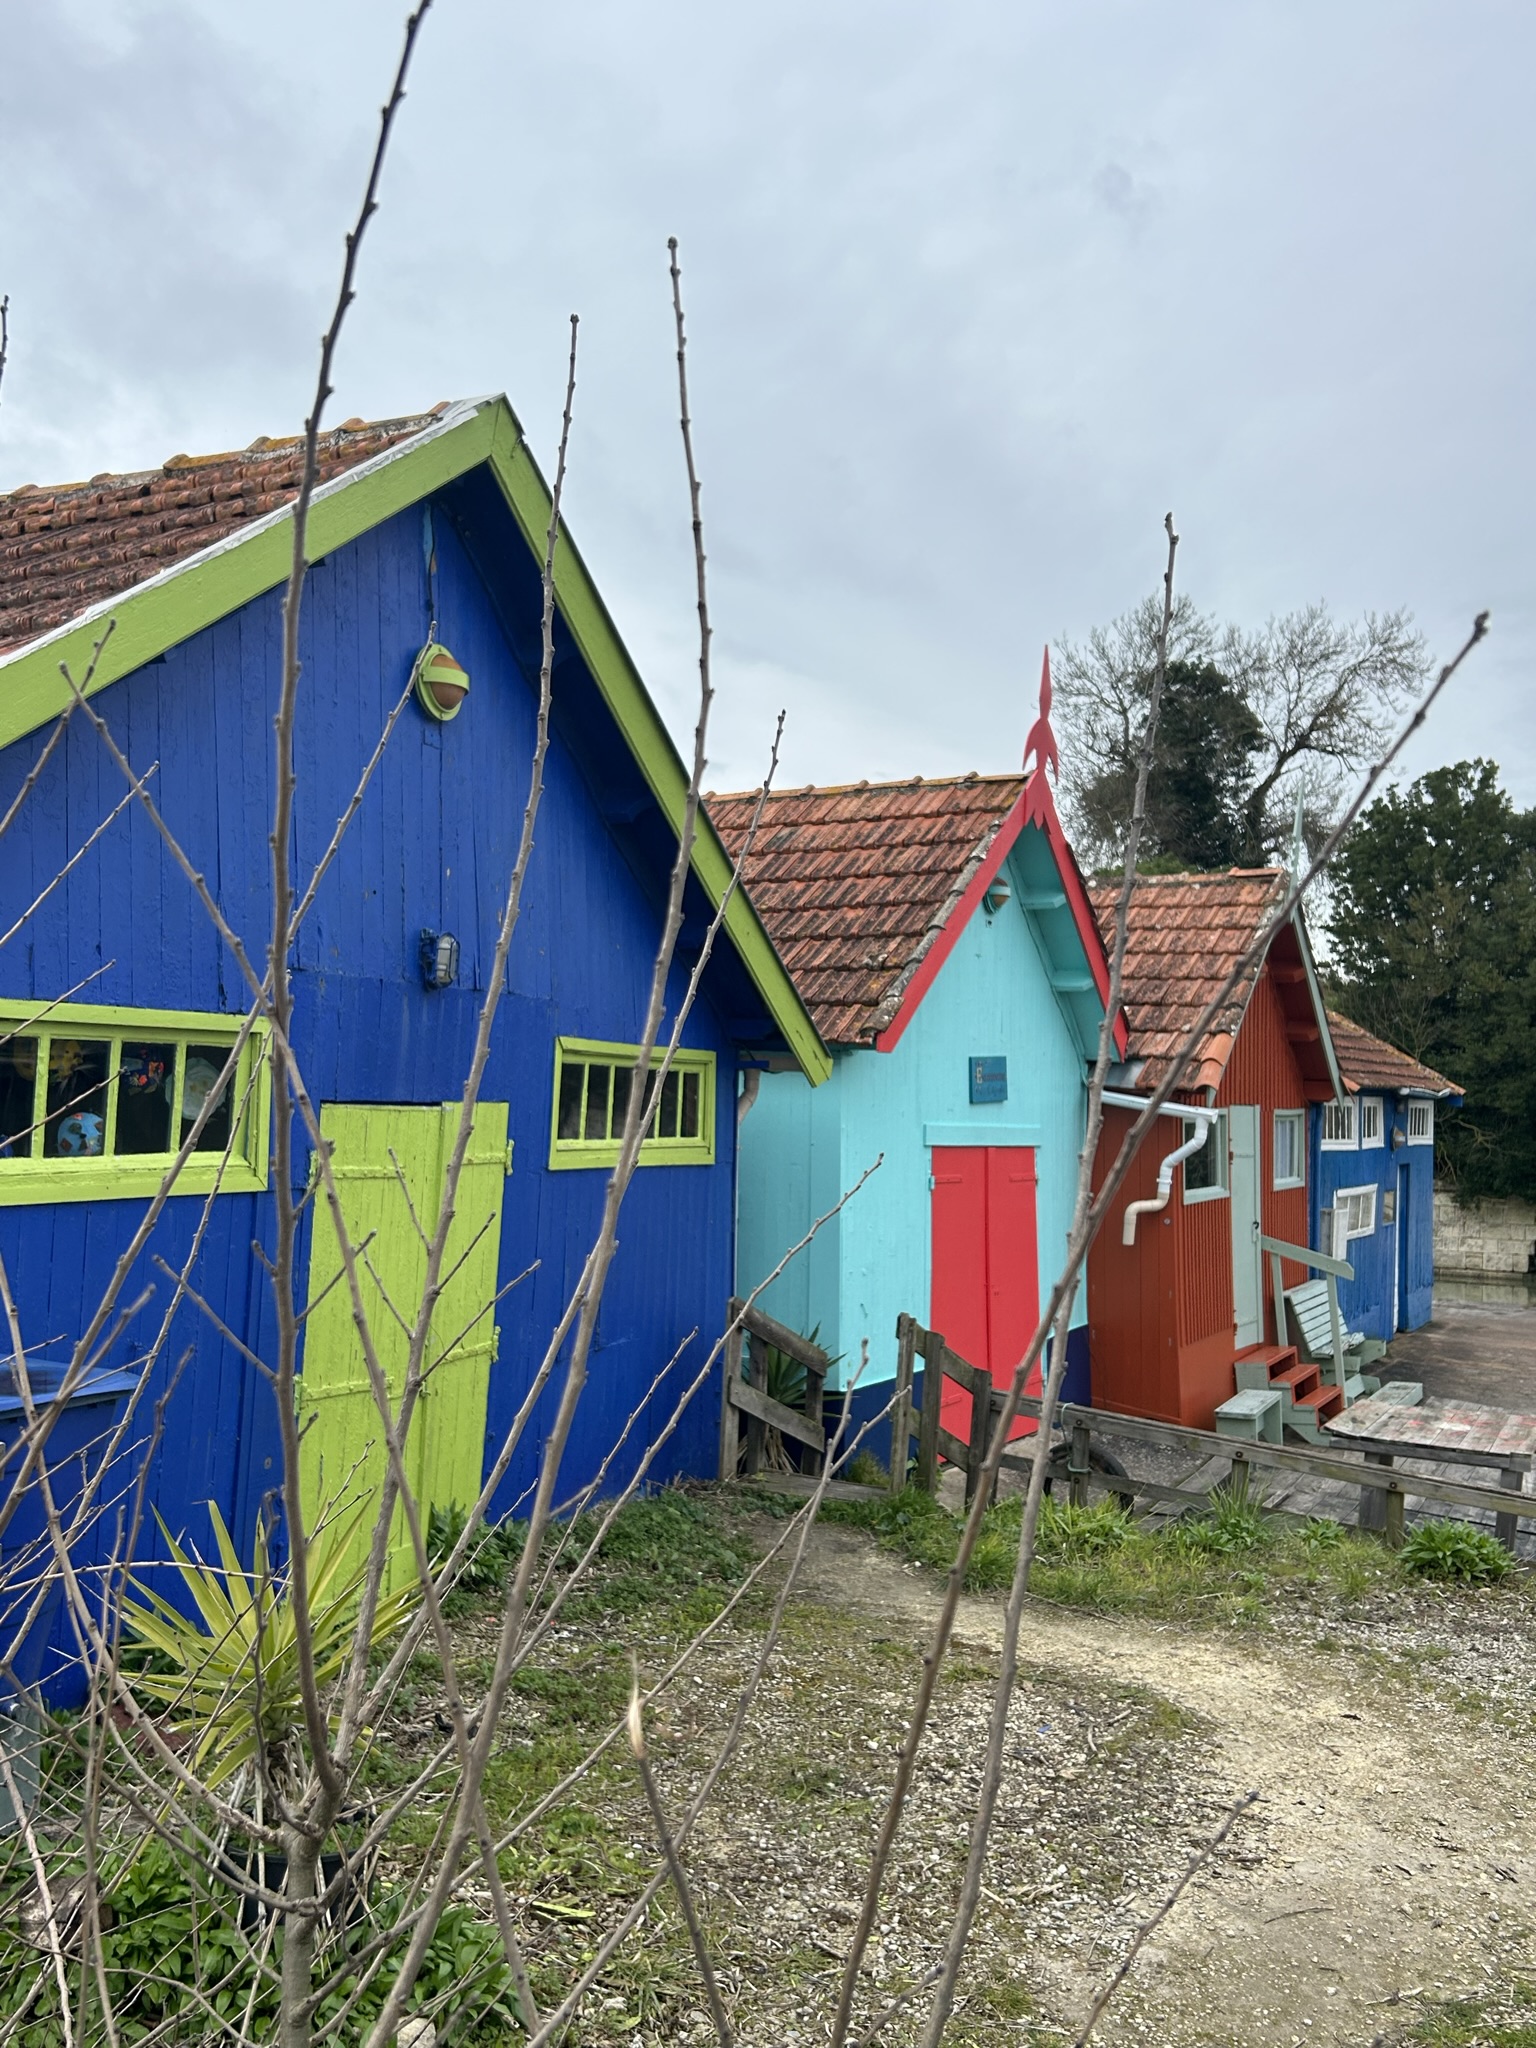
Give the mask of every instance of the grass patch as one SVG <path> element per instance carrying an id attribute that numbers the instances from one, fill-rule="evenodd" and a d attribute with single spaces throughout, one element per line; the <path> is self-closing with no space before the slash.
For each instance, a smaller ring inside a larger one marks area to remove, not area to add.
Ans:
<path id="1" fill-rule="evenodd" d="M 1405 2048 L 1467 2048 L 1536 2048 L 1536 1985 L 1518 1981 L 1493 1999 L 1455 1999 L 1436 2006 L 1403 2040 Z"/>
<path id="2" fill-rule="evenodd" d="M 1039 1597 L 1083 1608 L 1170 1618 L 1213 1619 L 1228 1624 L 1261 1621 L 1277 1602 L 1307 1592 L 1335 1602 L 1353 1602 L 1399 1579 L 1399 1567 L 1379 1541 L 1330 1522 L 1291 1523 L 1267 1516 L 1243 1497 L 1218 1489 L 1207 1510 L 1155 1528 L 1126 1515 L 1112 1496 L 1083 1509 L 1049 1495 L 1043 1503 L 1030 1589 Z M 957 1557 L 961 1520 L 915 1487 L 877 1501 L 840 1501 L 826 1505 L 824 1519 L 864 1529 L 906 1560 L 946 1572 Z M 965 1578 L 967 1591 L 1000 1591 L 1012 1581 L 1022 1505 L 1014 1498 L 988 1510 Z"/>

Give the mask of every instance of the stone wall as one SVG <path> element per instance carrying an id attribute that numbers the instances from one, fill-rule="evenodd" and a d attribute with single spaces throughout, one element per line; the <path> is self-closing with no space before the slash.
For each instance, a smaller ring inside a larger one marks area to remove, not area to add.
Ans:
<path id="1" fill-rule="evenodd" d="M 1523 1276 L 1536 1270 L 1536 1204 L 1512 1198 L 1474 1202 L 1463 1208 L 1457 1204 L 1449 1188 L 1437 1187 L 1434 1208 L 1434 1264 L 1436 1273 Z"/>

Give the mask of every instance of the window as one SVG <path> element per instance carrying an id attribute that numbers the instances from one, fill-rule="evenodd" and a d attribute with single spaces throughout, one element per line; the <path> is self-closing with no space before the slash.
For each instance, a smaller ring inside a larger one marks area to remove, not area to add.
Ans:
<path id="1" fill-rule="evenodd" d="M 1183 1142 L 1188 1143 L 1204 1129 L 1206 1142 L 1183 1162 L 1184 1191 L 1183 1198 L 1186 1203 L 1225 1197 L 1228 1183 L 1228 1155 L 1226 1119 L 1224 1115 L 1209 1121 L 1189 1119 L 1182 1124 Z"/>
<path id="2" fill-rule="evenodd" d="M 1352 1100 L 1342 1102 L 1327 1102 L 1323 1109 L 1322 1145 L 1324 1149 L 1355 1149 L 1357 1140 L 1356 1135 L 1357 1104 Z"/>
<path id="3" fill-rule="evenodd" d="M 557 1042 L 549 1166 L 556 1169 L 606 1167 L 616 1164 L 638 1052 L 637 1047 L 561 1037 Z M 680 1050 L 660 1087 L 640 1154 L 641 1166 L 714 1163 L 715 1056 L 707 1052 Z M 655 1091 L 654 1068 L 648 1084 Z"/>
<path id="4" fill-rule="evenodd" d="M 1333 1205 L 1335 1242 L 1336 1247 L 1350 1240 L 1371 1235 L 1375 1230 L 1377 1188 L 1373 1185 L 1359 1188 L 1337 1190 Z"/>
<path id="5" fill-rule="evenodd" d="M 231 1078 L 220 1080 L 239 1033 L 239 1021 L 228 1017 L 68 1004 L 51 1005 L 4 1002 L 0 1005 L 0 1204 L 153 1195 L 204 1104 L 211 1110 L 176 1184 L 177 1193 L 249 1190 L 267 1185 L 267 1087 L 263 1025 L 249 1034 Z"/>
<path id="6" fill-rule="evenodd" d="M 1363 1098 L 1359 1104 L 1360 1140 L 1362 1148 L 1379 1147 L 1383 1144 L 1383 1106 L 1380 1097 Z"/>
<path id="7" fill-rule="evenodd" d="M 1434 1104 L 1430 1100 L 1409 1101 L 1407 1109 L 1407 1142 L 1412 1145 L 1426 1145 L 1434 1143 Z"/>
<path id="8" fill-rule="evenodd" d="M 1297 1187 L 1305 1185 L 1305 1111 L 1277 1111 L 1274 1118 L 1273 1184 L 1276 1189 Z"/>

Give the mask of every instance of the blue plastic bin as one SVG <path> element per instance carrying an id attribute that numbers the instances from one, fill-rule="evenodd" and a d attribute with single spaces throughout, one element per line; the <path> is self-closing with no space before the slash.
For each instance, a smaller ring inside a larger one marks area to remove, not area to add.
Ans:
<path id="1" fill-rule="evenodd" d="M 54 1571 L 41 1489 L 35 1468 L 0 1535 L 0 1649 L 8 1647 L 46 1577 L 46 1598 L 11 1658 L 16 1684 L 38 1693 L 48 1707 L 71 1710 L 84 1704 L 90 1680 L 63 1604 L 63 1583 Z M 89 1482 L 97 1476 L 139 1377 L 136 1370 L 94 1372 L 66 1397 L 41 1453 L 57 1508 L 67 1523 Z M 17 1387 L 12 1360 L 0 1362 L 0 1507 L 9 1504 L 24 1462 L 25 1408 Z M 104 1517 L 85 1528 L 70 1552 L 75 1565 L 93 1586 L 95 1568 L 110 1559 L 117 1519 L 109 1507 Z M 57 1405 L 68 1361 L 29 1358 L 27 1367 L 34 1403 L 39 1412 Z M 111 1501 L 117 1489 L 117 1473 L 107 1472 L 95 1497 L 96 1505 Z M 116 1461 L 126 1481 L 132 1470 L 125 1444 Z M 0 1676 L 0 1694 L 12 1690 Z"/>

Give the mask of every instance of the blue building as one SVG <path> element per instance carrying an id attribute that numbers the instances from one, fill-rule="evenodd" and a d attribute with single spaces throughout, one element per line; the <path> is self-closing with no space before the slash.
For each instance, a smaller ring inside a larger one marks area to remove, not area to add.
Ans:
<path id="1" fill-rule="evenodd" d="M 145 1504 L 204 1547 L 211 1500 L 245 1543 L 280 1467 L 274 1398 L 259 1366 L 273 1351 L 273 1289 L 256 1251 L 273 1243 L 271 1120 L 262 1025 L 226 1075 L 248 997 L 240 968 L 90 722 L 69 705 L 60 662 L 82 678 L 109 620 L 92 699 L 252 960 L 263 962 L 271 923 L 269 860 L 281 620 L 300 444 L 259 440 L 247 450 L 0 498 L 0 817 L 12 807 L 0 867 L 0 1242 L 28 1348 L 67 1356 L 122 1259 L 126 1327 L 104 1330 L 108 1364 L 156 1356 L 140 1417 L 167 1399 Z M 352 1232 L 365 1237 L 380 1353 L 392 1377 L 404 1355 L 388 1309 L 420 1276 L 415 1215 L 434 1216 L 525 808 L 535 730 L 547 490 L 503 398 L 326 433 L 303 614 L 293 865 L 301 889 L 318 866 L 394 709 L 405 705 L 293 943 L 294 1045 L 336 1164 Z M 523 1400 L 593 1240 L 642 1022 L 687 782 L 680 760 L 574 547 L 561 541 L 551 741 L 536 843 L 491 1048 L 433 1340 L 442 1342 L 412 1459 L 424 1504 L 472 1497 Z M 627 1205 L 561 1495 L 590 1480 L 631 1425 L 609 1480 L 625 1477 L 719 1334 L 733 1283 L 736 1104 L 742 1060 L 782 1064 L 807 1090 L 830 1070 L 828 1055 L 745 894 L 734 893 Z M 307 1317 L 300 1407 L 310 1496 L 327 1498 L 379 1457 L 377 1426 L 330 1223 L 306 1208 L 296 1288 Z M 674 1015 L 730 870 L 717 836 L 702 819 L 668 997 Z M 718 1372 L 652 1466 L 654 1478 L 714 1469 Z M 198 1148 L 145 1242 L 132 1242 L 171 1156 L 211 1100 Z M 527 1497 L 559 1374 L 496 1496 L 501 1513 Z M 311 1180 L 301 1126 L 295 1191 Z"/>
<path id="2" fill-rule="evenodd" d="M 1356 1278 L 1339 1282 L 1339 1307 L 1349 1328 L 1382 1340 L 1428 1322 L 1432 1309 L 1435 1115 L 1437 1104 L 1459 1104 L 1464 1097 L 1456 1084 L 1332 1011 L 1327 1018 L 1346 1092 L 1344 1099 L 1316 1104 L 1311 1111 L 1309 1196 L 1313 1246 L 1350 1261 Z"/>
<path id="3" fill-rule="evenodd" d="M 761 1297 L 768 1311 L 842 1359 L 830 1386 L 846 1389 L 867 1338 L 870 1360 L 853 1405 L 856 1418 L 874 1412 L 890 1394 L 898 1313 L 908 1311 L 1002 1384 L 1013 1377 L 1065 1252 L 1083 1132 L 1086 1061 L 1095 1055 L 1108 987 L 1107 963 L 1084 885 L 1063 835 L 1039 760 L 1052 751 L 1044 724 L 1035 773 L 788 791 L 770 796 L 745 872 L 770 933 L 833 1056 L 832 1078 L 815 1090 L 783 1060 L 771 1060 L 742 1101 L 737 1286 L 748 1292 L 878 1158 L 879 1170 Z M 740 850 L 755 799 L 737 795 L 709 801 L 728 846 Z M 1086 1312 L 1075 1314 L 1069 1399 L 1088 1397 Z"/>

